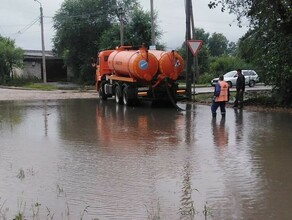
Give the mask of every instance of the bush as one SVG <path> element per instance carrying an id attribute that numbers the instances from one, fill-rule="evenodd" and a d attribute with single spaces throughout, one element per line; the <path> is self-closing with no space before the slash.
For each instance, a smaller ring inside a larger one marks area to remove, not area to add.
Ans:
<path id="1" fill-rule="evenodd" d="M 214 77 L 214 75 L 209 73 L 205 73 L 205 74 L 199 76 L 196 82 L 198 84 L 210 84 L 210 82 Z"/>
<path id="2" fill-rule="evenodd" d="M 244 101 L 245 105 L 263 106 L 272 107 L 276 107 L 280 106 L 279 103 L 277 103 L 273 97 L 269 97 L 261 96 L 259 97 L 257 97 L 249 99 Z"/>
<path id="3" fill-rule="evenodd" d="M 239 68 L 244 69 L 253 69 L 251 66 L 246 63 L 241 59 L 236 57 L 226 56 L 228 55 L 224 55 L 219 57 L 213 58 L 210 64 L 210 72 L 213 72 L 217 78 L 220 74 L 224 74 L 228 72 L 228 71 L 235 70 Z"/>
<path id="4" fill-rule="evenodd" d="M 34 76 L 26 77 L 21 77 L 17 76 L 17 77 L 12 78 L 14 79 L 9 78 L 7 81 L 2 83 L 3 85 L 12 86 L 23 86 L 33 83 L 37 83 L 41 82 L 41 80 Z"/>

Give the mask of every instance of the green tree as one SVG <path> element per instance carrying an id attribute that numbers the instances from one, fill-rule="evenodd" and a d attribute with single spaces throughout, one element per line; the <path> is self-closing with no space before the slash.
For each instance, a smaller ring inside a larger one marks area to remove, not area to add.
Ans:
<path id="1" fill-rule="evenodd" d="M 91 66 L 91 57 L 96 57 L 98 51 L 106 49 L 112 49 L 120 44 L 119 15 L 119 9 L 123 9 L 124 33 L 124 38 L 125 44 L 138 44 L 150 42 L 150 14 L 143 12 L 136 0 L 65 0 L 60 9 L 56 14 L 54 18 L 54 27 L 56 30 L 56 34 L 53 40 L 54 44 L 54 48 L 59 55 L 64 58 L 67 64 L 71 66 L 76 79 L 79 79 L 79 82 L 94 82 L 95 71 Z"/>
<path id="2" fill-rule="evenodd" d="M 138 46 L 144 43 L 146 47 L 151 44 L 151 21 L 150 12 L 144 12 L 140 6 L 136 5 L 132 10 L 128 12 L 128 16 L 124 22 L 124 45 Z M 120 27 L 118 23 L 114 23 L 111 28 L 104 32 L 101 37 L 100 44 L 100 48 L 113 48 L 120 44 Z M 156 25 L 155 29 L 155 33 L 157 44 L 157 49 L 162 49 L 165 47 L 158 41 L 163 33 L 161 32 Z"/>
<path id="3" fill-rule="evenodd" d="M 250 0 L 240 2 L 236 0 L 227 1 L 212 0 L 209 4 L 210 9 L 221 5 L 223 11 L 229 9 L 230 13 L 236 14 L 240 25 L 243 18 L 248 17 L 250 24 L 250 31 L 241 39 L 240 46 L 240 52 L 241 56 L 251 62 L 255 63 L 260 71 L 262 78 L 266 84 L 273 85 L 275 98 L 279 103 L 288 106 L 292 105 L 292 39 L 292 15 L 291 11 L 292 7 L 292 2 L 285 0 L 264 0 L 260 1 Z"/>
<path id="4" fill-rule="evenodd" d="M 15 46 L 15 41 L 8 38 L 7 38 L 0 36 L 0 84 L 5 83 L 13 79 L 13 71 L 12 71 L 14 67 L 20 67 L 22 66 L 23 58 L 23 50 Z"/>
<path id="5" fill-rule="evenodd" d="M 210 37 L 208 42 L 208 46 L 210 53 L 211 56 L 218 56 L 222 55 L 227 52 L 228 41 L 226 37 L 221 33 L 213 33 L 211 37 Z"/>
<path id="6" fill-rule="evenodd" d="M 214 77 L 218 77 L 219 75 L 224 74 L 229 71 L 237 69 L 239 67 L 241 67 L 243 69 L 249 69 L 250 67 L 245 61 L 235 56 L 223 55 L 212 59 L 210 65 L 210 72 L 212 72 Z"/>
<path id="7" fill-rule="evenodd" d="M 56 36 L 53 38 L 54 48 L 59 55 L 64 58 L 67 64 L 71 66 L 76 79 L 77 79 L 81 82 L 88 81 L 92 81 L 94 78 L 94 72 L 92 68 L 90 68 L 90 62 L 89 57 L 95 57 L 99 42 L 98 41 L 98 36 L 101 36 L 104 31 L 111 27 L 111 23 L 115 18 L 115 1 L 97 0 L 99 1 L 91 0 L 65 0 L 60 9 L 54 17 L 54 27 L 56 30 Z"/>
<path id="8" fill-rule="evenodd" d="M 127 36 L 126 42 L 130 45 L 141 45 L 141 43 L 144 43 L 146 47 L 147 46 L 151 45 L 151 16 L 150 12 L 145 12 L 139 7 L 138 7 L 131 11 L 130 15 L 129 22 L 126 27 L 126 38 Z M 154 17 L 154 29 L 156 41 L 156 48 L 158 49 L 162 49 L 165 47 L 159 41 L 161 37 L 162 33 L 162 32 L 157 25 L 155 21 L 157 20 L 157 12 L 155 12 Z"/>
<path id="9" fill-rule="evenodd" d="M 229 42 L 228 44 L 227 51 L 226 51 L 228 55 L 235 56 L 237 55 L 238 46 L 237 45 L 235 42 Z"/>
<path id="10" fill-rule="evenodd" d="M 236 63 L 242 63 L 243 61 L 235 57 L 230 57 L 226 55 L 232 55 L 232 56 L 236 54 L 237 46 L 233 41 L 229 43 L 226 37 L 221 33 L 213 33 L 210 37 L 210 34 L 200 27 L 195 30 L 195 38 L 203 41 L 202 47 L 197 55 L 198 57 L 199 75 L 196 76 L 196 82 L 205 83 L 209 82 L 212 78 L 217 77 L 221 72 L 221 74 L 225 73 L 231 69 L 238 67 Z M 185 42 L 179 50 L 185 60 L 186 55 L 185 46 Z"/>
<path id="11" fill-rule="evenodd" d="M 209 42 L 209 36 L 211 35 L 202 28 L 198 28 L 196 29 L 195 30 L 195 35 L 196 39 L 201 40 L 202 40 L 202 47 L 198 53 L 198 59 L 199 75 L 205 73 L 203 72 L 207 72 L 209 68 L 209 61 L 210 53 L 208 48 Z"/>
<path id="12" fill-rule="evenodd" d="M 253 63 L 256 57 L 256 52 L 253 45 L 256 44 L 256 38 L 255 40 L 251 32 L 252 31 L 248 31 L 243 37 L 239 39 L 237 52 L 239 57 L 240 57 L 245 60 L 245 61 L 249 63 Z"/>
<path id="13" fill-rule="evenodd" d="M 202 28 L 199 28 L 195 29 L 195 36 L 196 40 L 202 40 L 202 47 L 198 53 L 197 55 L 198 61 L 198 63 L 199 73 L 202 74 L 209 70 L 209 51 L 208 47 L 209 37 L 210 34 L 207 32 Z M 182 59 L 186 60 L 186 46 L 185 42 L 184 42 L 181 47 L 177 49 L 179 53 L 184 58 Z"/>

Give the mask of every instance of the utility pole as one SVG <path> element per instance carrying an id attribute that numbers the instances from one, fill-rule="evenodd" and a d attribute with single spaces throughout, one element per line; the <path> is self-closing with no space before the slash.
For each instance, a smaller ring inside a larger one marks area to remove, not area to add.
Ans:
<path id="1" fill-rule="evenodd" d="M 193 75 L 191 76 L 193 76 L 192 80 L 193 86 L 194 84 L 193 91 L 191 92 L 195 93 L 195 89 L 196 77 L 198 77 L 199 73 L 198 62 L 198 56 L 195 56 L 194 59 L 195 67 L 195 71 Z M 191 10 L 190 14 L 191 18 L 192 34 L 192 39 L 195 40 L 196 40 L 195 32 L 194 17 L 192 7 L 192 2 L 190 2 L 191 4 Z"/>
<path id="2" fill-rule="evenodd" d="M 187 62 L 186 71 L 186 89 L 187 97 L 190 101 L 192 98 L 192 73 L 191 69 L 192 65 L 192 55 L 190 50 L 187 44 L 188 40 L 192 39 L 191 38 L 191 25 L 190 27 L 191 13 L 192 8 L 191 0 L 186 0 L 185 6 L 186 16 L 186 41 L 185 39 L 186 45 L 186 64 Z"/>
<path id="3" fill-rule="evenodd" d="M 150 0 L 151 16 L 151 41 L 152 47 L 155 47 L 156 43 L 155 41 L 155 37 L 154 22 L 154 11 L 153 0 Z"/>
<path id="4" fill-rule="evenodd" d="M 42 66 L 43 78 L 43 82 L 46 83 L 47 83 L 46 67 L 45 52 L 44 34 L 44 29 L 43 25 L 44 27 L 43 20 L 43 10 L 41 2 L 37 1 L 39 0 L 33 0 L 39 3 L 40 5 L 40 15 L 41 31 L 41 36 L 42 52 Z"/>
<path id="5" fill-rule="evenodd" d="M 120 45 L 123 46 L 124 44 L 124 12 L 122 7 L 119 7 L 118 9 L 118 13 L 120 24 Z"/>

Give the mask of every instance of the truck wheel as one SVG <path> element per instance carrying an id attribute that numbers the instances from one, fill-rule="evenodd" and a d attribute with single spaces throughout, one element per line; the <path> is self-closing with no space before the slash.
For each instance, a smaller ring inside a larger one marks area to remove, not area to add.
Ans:
<path id="1" fill-rule="evenodd" d="M 123 90 L 123 101 L 124 105 L 130 106 L 128 105 L 130 105 L 130 101 L 128 95 L 128 90 L 127 92 L 128 88 L 129 87 L 125 87 Z"/>
<path id="2" fill-rule="evenodd" d="M 118 83 L 115 88 L 115 99 L 117 104 L 123 104 L 122 90 L 120 85 Z"/>
<path id="3" fill-rule="evenodd" d="M 137 92 L 137 88 L 133 86 L 125 84 L 123 86 L 123 103 L 128 106 L 132 106 L 136 105 L 138 101 Z"/>
<path id="4" fill-rule="evenodd" d="M 123 91 L 123 101 L 124 105 L 131 106 L 133 104 L 133 100 L 129 98 L 129 90 L 130 90 L 129 86 L 125 85 L 127 86 L 124 86 Z"/>
<path id="5" fill-rule="evenodd" d="M 105 93 L 104 91 L 104 87 L 106 83 L 107 82 L 101 82 L 101 84 L 99 90 L 99 98 L 103 100 L 107 100 L 107 96 L 108 97 Z"/>

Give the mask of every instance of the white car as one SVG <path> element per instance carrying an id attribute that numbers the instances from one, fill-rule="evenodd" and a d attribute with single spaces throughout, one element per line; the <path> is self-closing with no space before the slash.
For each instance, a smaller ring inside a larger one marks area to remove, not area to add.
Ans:
<path id="1" fill-rule="evenodd" d="M 259 82 L 259 77 L 255 71 L 253 70 L 242 70 L 242 73 L 245 77 L 245 83 L 251 87 L 255 86 L 256 82 Z M 236 86 L 237 76 L 237 72 L 238 71 L 234 70 L 229 72 L 225 74 L 224 75 L 224 81 L 226 81 L 229 85 L 231 89 L 232 86 Z M 211 80 L 211 85 L 214 86 L 218 82 L 219 78 L 215 78 Z"/>

